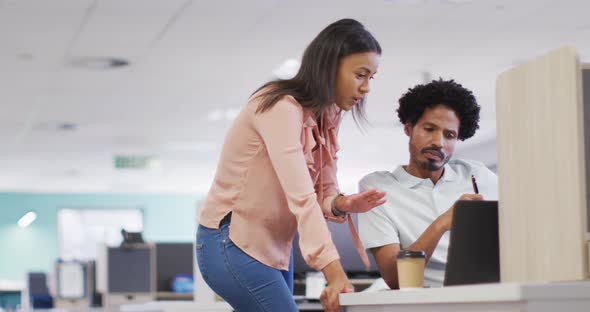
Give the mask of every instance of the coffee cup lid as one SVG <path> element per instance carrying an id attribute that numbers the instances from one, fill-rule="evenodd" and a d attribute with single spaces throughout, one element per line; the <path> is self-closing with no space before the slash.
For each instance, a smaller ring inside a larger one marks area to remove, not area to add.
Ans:
<path id="1" fill-rule="evenodd" d="M 425 252 L 423 251 L 402 250 L 401 250 L 400 250 L 397 256 L 398 259 L 409 258 L 425 258 L 426 256 Z"/>

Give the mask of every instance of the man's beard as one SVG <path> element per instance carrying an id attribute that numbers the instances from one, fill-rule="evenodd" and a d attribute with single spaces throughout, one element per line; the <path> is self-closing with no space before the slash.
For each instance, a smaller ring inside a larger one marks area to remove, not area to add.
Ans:
<path id="1" fill-rule="evenodd" d="M 437 164 L 435 160 L 429 160 L 431 161 L 418 162 L 418 164 L 422 169 L 430 171 L 436 171 L 443 167 L 448 161 L 449 160 L 446 160 L 440 165 Z"/>
<path id="2" fill-rule="evenodd" d="M 423 154 L 428 151 L 432 151 L 438 153 L 440 156 L 442 161 L 440 165 L 437 165 L 437 164 L 436 160 L 430 159 L 425 160 L 427 161 L 422 162 L 418 161 L 418 164 L 422 169 L 430 171 L 436 171 L 443 167 L 449 160 L 450 158 L 450 154 L 448 158 L 443 151 L 439 149 L 432 147 L 428 147 L 421 150 L 422 155 Z"/>

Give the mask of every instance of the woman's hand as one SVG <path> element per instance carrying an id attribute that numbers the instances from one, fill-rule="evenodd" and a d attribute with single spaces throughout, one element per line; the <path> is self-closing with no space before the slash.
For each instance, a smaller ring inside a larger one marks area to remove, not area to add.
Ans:
<path id="1" fill-rule="evenodd" d="M 351 213 L 361 213 L 366 212 L 370 210 L 375 207 L 382 205 L 386 202 L 385 197 L 386 193 L 382 192 L 372 189 L 359 193 L 345 196 L 345 195 L 336 198 L 335 206 L 338 210 Z"/>
<path id="2" fill-rule="evenodd" d="M 347 293 L 354 292 L 354 288 L 348 279 L 342 268 L 341 263 L 337 260 L 329 264 L 322 270 L 328 283 L 326 287 L 323 291 L 320 297 L 320 301 L 323 307 L 325 312 L 340 312 L 339 295 L 341 293 Z"/>

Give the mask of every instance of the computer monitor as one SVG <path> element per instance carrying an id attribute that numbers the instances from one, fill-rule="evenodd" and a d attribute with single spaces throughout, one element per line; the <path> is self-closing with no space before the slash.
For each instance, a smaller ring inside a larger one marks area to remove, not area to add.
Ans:
<path id="1" fill-rule="evenodd" d="M 193 276 L 193 255 L 194 251 L 192 242 L 186 243 L 155 243 L 156 253 L 156 287 L 158 292 L 172 292 L 172 282 L 176 275 L 188 275 Z"/>
<path id="2" fill-rule="evenodd" d="M 152 301 L 155 296 L 155 249 L 153 244 L 138 244 L 131 247 L 108 247 L 107 251 L 106 282 L 106 294 L 104 298 L 105 306 L 118 306 L 127 303 L 138 303 Z"/>
<path id="3" fill-rule="evenodd" d="M 344 270 L 349 277 L 367 276 L 378 277 L 379 273 L 378 269 L 373 257 L 369 254 L 369 258 L 371 265 L 367 271 L 353 243 L 347 222 L 341 224 L 328 221 L 328 227 L 331 233 L 332 239 L 339 253 L 341 262 Z M 294 272 L 296 276 L 301 277 L 306 273 L 315 271 L 304 260 L 299 247 L 299 237 L 296 235 L 293 242 L 294 264 Z M 357 225 L 357 214 L 351 214 L 354 224 Z"/>
<path id="4" fill-rule="evenodd" d="M 447 259 L 444 286 L 500 282 L 499 240 L 498 225 L 498 201 L 457 201 L 454 208 Z"/>

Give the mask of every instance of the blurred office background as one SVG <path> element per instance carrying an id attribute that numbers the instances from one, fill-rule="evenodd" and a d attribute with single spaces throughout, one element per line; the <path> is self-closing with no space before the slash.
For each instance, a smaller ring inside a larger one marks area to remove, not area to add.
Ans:
<path id="1" fill-rule="evenodd" d="M 576 46 L 583 60 L 590 60 L 590 23 L 587 17 L 590 7 L 589 1 L 525 0 L 416 0 L 316 1 L 262 0 L 246 1 L 136 0 L 0 0 L 0 190 L 0 285 L 23 285 L 27 272 L 50 272 L 60 256 L 61 240 L 75 240 L 75 233 L 60 238 L 59 213 L 66 210 L 139 210 L 144 240 L 151 242 L 192 242 L 194 234 L 196 206 L 206 193 L 212 179 L 225 132 L 252 91 L 270 79 L 292 76 L 305 47 L 324 26 L 346 16 L 362 21 L 382 44 L 383 54 L 379 71 L 372 83 L 367 108 L 370 125 L 360 132 L 348 114 L 340 130 L 339 179 L 343 193 L 355 192 L 358 179 L 374 170 L 390 170 L 408 161 L 407 140 L 395 113 L 398 98 L 411 86 L 440 77 L 455 79 L 474 92 L 482 107 L 481 128 L 473 138 L 458 145 L 456 155 L 482 161 L 494 170 L 496 166 L 495 81 L 498 74 L 514 65 L 562 45 Z M 16 223 L 28 212 L 36 213 L 36 220 L 25 228 Z M 103 226 L 92 236 L 108 240 L 113 227 Z"/>

